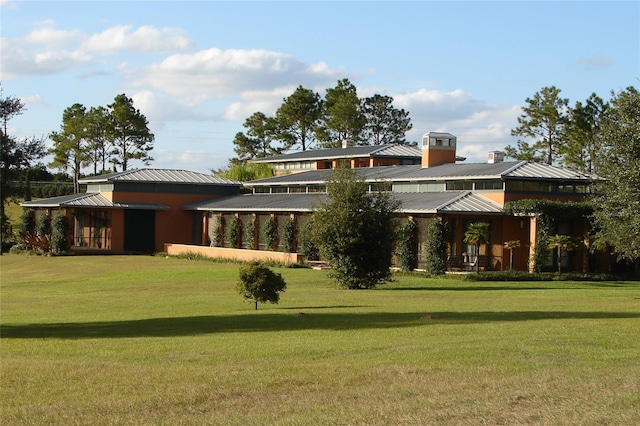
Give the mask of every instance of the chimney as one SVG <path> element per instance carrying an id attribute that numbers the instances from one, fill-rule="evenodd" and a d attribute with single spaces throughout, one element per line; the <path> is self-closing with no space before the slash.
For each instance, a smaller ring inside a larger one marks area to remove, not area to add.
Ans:
<path id="1" fill-rule="evenodd" d="M 422 136 L 422 167 L 427 168 L 433 166 L 450 163 L 455 163 L 456 159 L 456 142 L 457 138 L 453 135 L 448 133 L 430 132 Z"/>
<path id="2" fill-rule="evenodd" d="M 343 149 L 346 148 L 353 146 L 353 144 L 350 140 L 346 139 L 345 138 L 342 142 L 342 147 Z"/>
<path id="3" fill-rule="evenodd" d="M 499 163 L 503 161 L 504 159 L 504 153 L 500 151 L 490 151 L 488 154 L 488 163 L 490 164 Z"/>

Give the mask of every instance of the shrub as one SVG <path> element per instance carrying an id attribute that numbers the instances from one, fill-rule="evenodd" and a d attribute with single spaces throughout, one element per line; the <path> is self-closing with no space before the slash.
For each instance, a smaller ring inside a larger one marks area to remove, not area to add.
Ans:
<path id="1" fill-rule="evenodd" d="M 296 242 L 296 223 L 292 218 L 288 218 L 283 227 L 283 233 L 282 237 L 284 245 L 285 252 L 289 253 L 293 253 L 297 251 Z"/>
<path id="2" fill-rule="evenodd" d="M 440 275 L 444 274 L 446 269 L 447 247 L 447 230 L 445 225 L 438 220 L 435 220 L 430 223 L 427 229 L 427 242 L 426 265 L 426 272 L 431 275 Z"/>
<path id="3" fill-rule="evenodd" d="M 396 254 L 399 268 L 403 271 L 411 271 L 417 266 L 417 224 L 415 220 L 411 219 L 401 227 L 398 232 L 398 242 L 396 248 Z"/>
<path id="4" fill-rule="evenodd" d="M 66 252 L 68 244 L 67 238 L 69 227 L 67 218 L 63 214 L 59 214 L 54 218 L 52 228 L 51 246 L 54 253 L 62 253 Z"/>
<path id="5" fill-rule="evenodd" d="M 269 217 L 265 223 L 262 232 L 263 240 L 265 244 L 267 250 L 271 250 L 275 251 L 277 248 L 278 236 L 277 225 L 276 221 L 274 217 Z"/>
<path id="6" fill-rule="evenodd" d="M 238 241 L 240 237 L 241 233 L 241 228 L 242 224 L 239 218 L 234 216 L 226 225 L 225 234 L 226 246 L 230 248 L 238 248 Z"/>
<path id="7" fill-rule="evenodd" d="M 260 262 L 250 262 L 239 269 L 239 280 L 236 285 L 236 289 L 245 299 L 254 302 L 256 311 L 258 308 L 258 302 L 264 303 L 269 302 L 275 304 L 279 302 L 280 296 L 279 292 L 284 292 L 286 288 L 286 283 L 280 274 L 276 273 Z"/>

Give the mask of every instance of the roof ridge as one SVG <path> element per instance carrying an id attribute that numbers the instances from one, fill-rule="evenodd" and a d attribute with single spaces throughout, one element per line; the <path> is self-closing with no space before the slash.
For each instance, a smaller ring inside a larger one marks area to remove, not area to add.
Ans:
<path id="1" fill-rule="evenodd" d="M 500 176 L 506 176 L 516 170 L 522 167 L 531 162 L 524 160 L 517 163 L 513 166 L 506 170 L 500 173 Z"/>
<path id="2" fill-rule="evenodd" d="M 466 191 L 464 192 L 440 205 L 436 206 L 436 211 L 437 211 L 462 199 L 472 194 L 472 191 Z"/>

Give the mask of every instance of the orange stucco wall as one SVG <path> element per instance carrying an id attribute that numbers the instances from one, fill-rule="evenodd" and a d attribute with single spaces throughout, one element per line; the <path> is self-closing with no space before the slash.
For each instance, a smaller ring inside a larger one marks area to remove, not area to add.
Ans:
<path id="1" fill-rule="evenodd" d="M 187 244 L 192 243 L 193 215 L 192 211 L 183 210 L 182 205 L 213 199 L 220 196 L 208 194 L 174 194 L 152 193 L 121 192 L 113 194 L 113 202 L 159 203 L 168 206 L 169 210 L 157 210 L 155 217 L 155 249 L 159 252 L 164 251 L 164 243 L 176 243 Z M 114 228 L 113 233 L 114 237 L 124 238 L 124 211 L 114 211 L 112 226 L 122 224 L 122 230 Z M 116 241 L 112 241 L 114 251 L 117 250 Z M 121 218 L 116 219 L 116 212 L 120 213 Z M 122 240 L 120 250 L 123 249 L 124 240 Z"/>
<path id="2" fill-rule="evenodd" d="M 297 253 L 288 253 L 259 250 L 237 249 L 227 248 L 198 246 L 194 245 L 176 244 L 164 244 L 164 252 L 170 255 L 195 254 L 211 258 L 217 258 L 242 261 L 249 261 L 253 260 L 264 261 L 272 261 L 287 264 L 303 263 L 304 255 Z"/>
<path id="3" fill-rule="evenodd" d="M 422 167 L 428 167 L 436 165 L 441 164 L 455 163 L 456 154 L 455 147 L 450 147 L 444 148 L 442 147 L 435 149 L 431 147 L 422 150 Z"/>

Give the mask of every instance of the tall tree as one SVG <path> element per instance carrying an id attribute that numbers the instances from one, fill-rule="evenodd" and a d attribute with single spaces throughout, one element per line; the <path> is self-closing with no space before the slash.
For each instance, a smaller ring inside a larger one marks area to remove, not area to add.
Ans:
<path id="1" fill-rule="evenodd" d="M 148 154 L 152 150 L 155 138 L 148 128 L 148 121 L 144 115 L 137 109 L 133 106 L 133 100 L 124 94 L 116 95 L 113 103 L 108 105 L 111 119 L 110 131 L 114 146 L 114 156 L 112 160 L 114 167 L 119 164 L 124 172 L 127 170 L 130 160 L 141 160 L 146 166 L 154 159 Z"/>
<path id="2" fill-rule="evenodd" d="M 92 150 L 88 140 L 86 113 L 86 108 L 82 105 L 77 103 L 66 109 L 63 113 L 61 128 L 59 132 L 52 132 L 49 137 L 53 142 L 53 147 L 50 151 L 54 156 L 51 166 L 66 171 L 71 170 L 73 176 L 74 190 L 75 194 L 79 192 L 79 179 L 81 175 L 82 167 L 87 165 L 90 160 Z"/>
<path id="3" fill-rule="evenodd" d="M 406 144 L 405 133 L 413 128 L 407 111 L 393 107 L 393 97 L 376 94 L 371 97 L 363 98 L 361 106 L 366 122 L 363 132 L 363 143 L 373 145 L 396 144 Z"/>
<path id="4" fill-rule="evenodd" d="M 292 95 L 284 99 L 283 103 L 278 109 L 276 113 L 276 119 L 278 131 L 278 139 L 284 143 L 285 149 L 290 149 L 298 146 L 301 151 L 307 151 L 316 140 L 315 135 L 322 113 L 322 109 L 323 103 L 319 94 L 299 85 Z"/>
<path id="5" fill-rule="evenodd" d="M 268 117 L 261 112 L 256 112 L 246 119 L 243 125 L 247 129 L 246 133 L 238 132 L 235 136 L 233 143 L 235 145 L 234 150 L 241 162 L 245 162 L 250 160 L 280 153 L 282 149 L 276 148 L 272 145 L 276 126 L 275 121 L 272 117 Z"/>
<path id="6" fill-rule="evenodd" d="M 517 147 L 507 146 L 505 152 L 507 156 L 521 160 L 542 161 L 551 165 L 559 151 L 559 147 L 565 136 L 565 129 L 568 119 L 567 110 L 568 100 L 560 98 L 560 89 L 552 86 L 543 88 L 532 97 L 526 99 L 527 106 L 522 108 L 523 113 L 518 119 L 519 126 L 511 131 L 512 135 L 536 140 L 531 144 L 527 140 L 519 139 L 517 143 Z"/>
<path id="7" fill-rule="evenodd" d="M 597 191 L 594 201 L 594 214 L 595 242 L 597 246 L 609 246 L 618 257 L 630 261 L 640 259 L 640 94 L 636 88 L 630 87 L 618 94 L 612 93 L 611 105 L 603 122 L 603 137 L 607 146 L 598 159 L 598 170 L 600 175 L 607 179 L 596 186 Z"/>
<path id="8" fill-rule="evenodd" d="M 334 170 L 332 176 L 327 182 L 327 201 L 320 204 L 314 212 L 313 240 L 322 255 L 331 265 L 330 275 L 343 287 L 351 289 L 361 289 L 372 288 L 390 279 L 390 267 L 396 239 L 394 213 L 399 207 L 399 203 L 392 198 L 390 193 L 384 192 L 368 193 L 368 186 L 354 169 L 340 168 Z"/>
<path id="9" fill-rule="evenodd" d="M 0 236 L 0 243 L 11 236 L 10 226 L 5 213 L 6 203 L 13 198 L 23 195 L 24 188 L 11 184 L 12 181 L 26 181 L 28 186 L 29 178 L 28 172 L 35 162 L 46 156 L 46 150 L 42 138 L 31 137 L 20 139 L 15 138 L 7 133 L 8 123 L 12 118 L 22 114 L 25 110 L 25 105 L 20 99 L 10 96 L 4 97 L 0 88 L 0 119 L 2 123 L 0 130 L 0 225 L 1 229 Z"/>
<path id="10" fill-rule="evenodd" d="M 323 147 L 327 148 L 334 147 L 339 147 L 344 140 L 355 145 L 360 143 L 362 139 L 362 133 L 366 123 L 366 119 L 362 111 L 356 88 L 348 79 L 343 79 L 338 81 L 337 87 L 327 89 L 325 97 L 323 117 L 323 122 L 317 131 L 318 138 L 322 143 Z"/>
<path id="11" fill-rule="evenodd" d="M 597 159 L 601 151 L 605 149 L 601 135 L 602 132 L 601 125 L 602 120 L 609 105 L 594 93 L 587 99 L 584 105 L 580 102 L 576 102 L 574 108 L 572 108 L 568 125 L 566 143 L 561 145 L 561 153 L 563 154 L 564 164 L 568 167 L 586 173 L 597 173 Z"/>
<path id="12" fill-rule="evenodd" d="M 87 138 L 91 149 L 90 160 L 93 165 L 93 171 L 96 175 L 107 170 L 107 165 L 112 154 L 113 147 L 110 132 L 110 118 L 108 110 L 102 106 L 91 108 L 86 115 L 86 126 Z"/>

